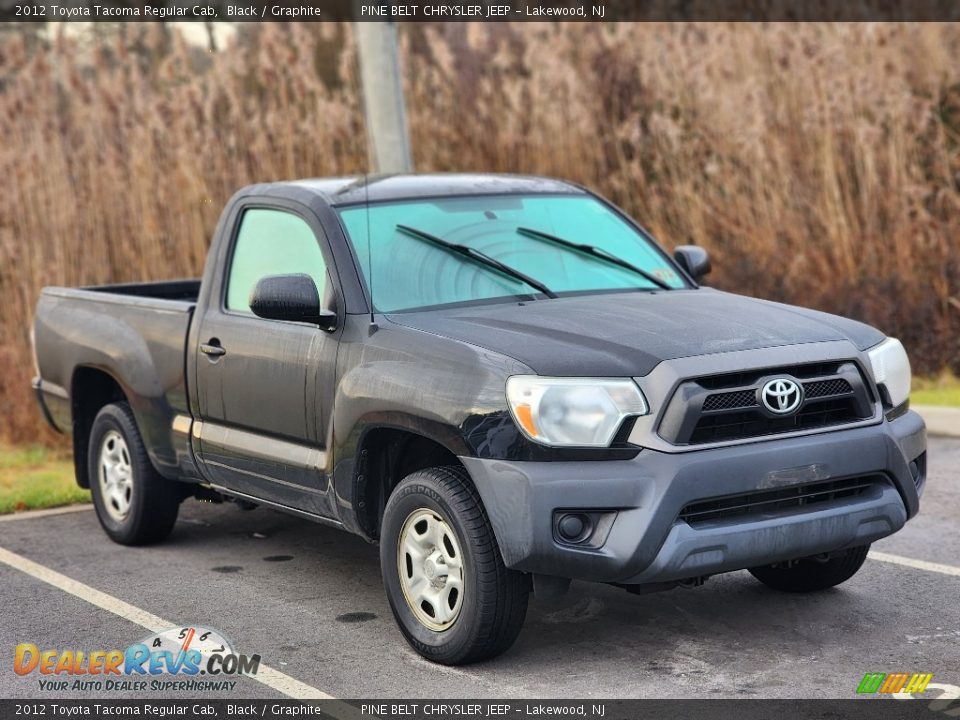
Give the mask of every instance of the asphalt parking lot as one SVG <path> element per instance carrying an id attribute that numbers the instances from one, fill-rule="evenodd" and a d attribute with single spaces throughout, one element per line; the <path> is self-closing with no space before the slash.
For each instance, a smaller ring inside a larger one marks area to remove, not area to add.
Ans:
<path id="1" fill-rule="evenodd" d="M 10 662 L 15 644 L 30 641 L 42 648 L 121 649 L 147 636 L 150 621 L 217 628 L 243 653 L 258 653 L 273 672 L 270 686 L 245 677 L 225 698 L 299 696 L 326 694 L 341 698 L 729 697 L 850 698 L 865 672 L 931 672 L 935 683 L 960 686 L 960 440 L 931 439 L 929 477 L 920 515 L 898 534 L 879 543 L 861 572 L 841 588 L 810 596 L 783 595 L 765 588 L 744 571 L 714 578 L 701 588 L 635 596 L 613 587 L 575 583 L 569 596 L 557 601 L 532 601 L 524 630 L 515 646 L 499 659 L 466 668 L 444 668 L 427 663 L 409 650 L 395 627 L 381 587 L 376 548 L 346 534 L 268 510 L 241 511 L 232 504 L 214 505 L 187 500 L 170 541 L 150 548 L 123 548 L 107 540 L 91 510 L 0 521 L 0 647 L 7 659 L 0 663 L 0 697 L 43 697 L 35 676 L 14 675 Z M 59 692 L 56 697 L 94 697 L 97 693 Z"/>

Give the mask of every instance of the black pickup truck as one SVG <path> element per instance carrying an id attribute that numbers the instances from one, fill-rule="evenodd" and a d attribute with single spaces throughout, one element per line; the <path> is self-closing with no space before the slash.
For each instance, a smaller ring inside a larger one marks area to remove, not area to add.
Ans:
<path id="1" fill-rule="evenodd" d="M 43 290 L 35 318 L 36 394 L 49 423 L 72 436 L 78 484 L 91 488 L 99 519 L 110 538 L 125 545 L 160 541 L 172 531 L 181 501 L 191 496 L 267 506 L 353 532 L 379 544 L 384 587 L 400 629 L 417 652 L 439 663 L 467 663 L 507 650 L 521 630 L 530 593 L 562 593 L 572 578 L 614 584 L 635 592 L 701 583 L 712 574 L 745 569 L 773 589 L 797 592 L 822 590 L 848 580 L 863 564 L 871 542 L 898 531 L 917 510 L 926 475 L 925 424 L 908 406 L 911 367 L 901 343 L 866 325 L 839 317 L 698 286 L 711 264 L 702 249 L 684 245 L 671 256 L 623 212 L 582 187 L 551 179 L 492 175 L 414 175 L 282 182 L 245 187 L 230 200 L 217 227 L 202 280 Z"/>

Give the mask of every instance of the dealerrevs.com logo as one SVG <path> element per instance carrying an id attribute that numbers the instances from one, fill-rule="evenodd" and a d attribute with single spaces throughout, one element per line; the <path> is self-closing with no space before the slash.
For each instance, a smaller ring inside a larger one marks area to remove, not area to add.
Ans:
<path id="1" fill-rule="evenodd" d="M 40 649 L 35 643 L 21 643 L 16 646 L 14 654 L 14 672 L 21 676 L 37 675 L 40 691 L 86 690 L 109 691 L 180 690 L 198 691 L 209 690 L 234 690 L 237 676 L 257 674 L 260 662 L 260 654 L 246 655 L 235 652 L 229 642 L 218 631 L 197 626 L 169 628 L 133 644 L 125 649 L 76 650 Z"/>

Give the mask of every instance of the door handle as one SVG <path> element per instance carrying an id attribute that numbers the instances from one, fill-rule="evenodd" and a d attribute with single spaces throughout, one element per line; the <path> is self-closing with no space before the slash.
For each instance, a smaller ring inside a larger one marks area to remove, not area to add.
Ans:
<path id="1" fill-rule="evenodd" d="M 222 356 L 226 354 L 226 350 L 221 346 L 216 338 L 212 338 L 208 343 L 200 344 L 199 348 L 200 352 L 212 358 Z"/>

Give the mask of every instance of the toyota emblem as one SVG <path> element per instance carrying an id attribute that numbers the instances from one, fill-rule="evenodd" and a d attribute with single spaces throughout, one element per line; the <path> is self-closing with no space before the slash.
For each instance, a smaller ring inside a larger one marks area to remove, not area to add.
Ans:
<path id="1" fill-rule="evenodd" d="M 772 413 L 779 415 L 787 415 L 797 411 L 803 399 L 803 392 L 801 386 L 790 378 L 775 378 L 764 384 L 760 392 L 760 399 L 764 407 Z"/>

